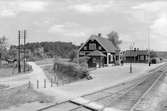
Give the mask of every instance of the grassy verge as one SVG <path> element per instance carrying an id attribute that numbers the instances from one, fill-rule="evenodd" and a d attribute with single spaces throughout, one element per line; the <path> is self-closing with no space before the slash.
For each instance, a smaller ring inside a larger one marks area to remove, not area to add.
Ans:
<path id="1" fill-rule="evenodd" d="M 53 101 L 53 98 L 51 97 L 45 96 L 45 95 L 38 92 L 37 92 L 31 88 L 27 88 L 29 87 L 26 85 L 23 86 L 11 89 L 4 90 L 0 90 L 0 109 L 6 109 L 12 106 L 20 105 L 22 104 L 36 102 L 44 103 L 48 103 Z"/>
<path id="2" fill-rule="evenodd" d="M 35 61 L 36 64 L 39 65 L 51 64 L 55 64 L 54 63 L 55 58 L 46 58 L 48 59 L 38 60 L 40 61 Z M 69 59 L 62 58 L 58 58 L 62 61 L 69 61 Z"/>
<path id="3" fill-rule="evenodd" d="M 73 82 L 75 82 L 80 80 L 82 80 L 76 77 L 73 77 L 66 73 L 64 73 L 57 71 L 54 72 L 53 70 L 53 66 L 51 65 L 47 66 L 43 66 L 42 69 L 44 70 L 45 74 L 46 75 L 48 79 L 53 81 L 53 83 L 58 83 L 56 82 L 67 84 Z"/>
<path id="4" fill-rule="evenodd" d="M 24 68 L 22 63 L 21 65 L 21 69 L 22 73 L 18 73 L 18 68 L 14 66 L 16 65 L 13 64 L 5 64 L 1 66 L 0 69 L 0 78 L 5 77 L 9 77 L 21 74 L 27 74 L 28 73 L 31 71 L 32 71 L 32 70 L 31 66 L 27 65 L 26 66 L 26 72 L 24 73 L 23 70 Z"/>
<path id="5" fill-rule="evenodd" d="M 0 90 L 3 89 L 8 88 L 8 86 L 0 84 Z"/>
<path id="6" fill-rule="evenodd" d="M 34 62 L 38 65 L 42 65 L 49 64 L 53 64 L 54 62 L 54 58 L 47 58 L 49 59 L 45 59 L 38 61 Z"/>
<path id="7" fill-rule="evenodd" d="M 12 76 L 16 74 L 14 70 L 12 69 L 14 68 L 0 68 L 0 77 L 8 77 Z"/>

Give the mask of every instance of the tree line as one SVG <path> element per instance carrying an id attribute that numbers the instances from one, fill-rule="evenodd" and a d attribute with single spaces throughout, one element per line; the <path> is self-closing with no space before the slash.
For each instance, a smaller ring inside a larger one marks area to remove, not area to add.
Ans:
<path id="1" fill-rule="evenodd" d="M 25 46 L 26 50 L 29 50 L 33 55 L 34 56 L 42 56 L 41 54 L 43 53 L 43 56 L 48 57 L 52 57 L 51 58 L 55 56 L 59 56 L 64 58 L 68 58 L 69 57 L 71 52 L 79 47 L 73 44 L 71 43 L 73 42 L 62 42 L 56 41 L 58 42 L 39 42 L 27 43 Z M 13 45 L 9 48 L 12 50 L 12 49 L 16 49 L 19 47 L 15 45 Z M 38 51 L 35 51 L 38 49 L 41 48 L 42 52 Z M 22 50 L 24 46 L 23 45 L 19 46 L 21 47 Z"/>

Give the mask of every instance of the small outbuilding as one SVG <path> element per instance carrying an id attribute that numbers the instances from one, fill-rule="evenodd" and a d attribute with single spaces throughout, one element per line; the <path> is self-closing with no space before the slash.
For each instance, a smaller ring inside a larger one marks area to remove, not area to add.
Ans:
<path id="1" fill-rule="evenodd" d="M 124 62 L 128 63 L 132 62 L 133 63 L 147 63 L 148 62 L 149 54 L 148 50 L 143 50 L 135 49 L 133 50 L 127 50 L 123 52 L 123 58 Z"/>

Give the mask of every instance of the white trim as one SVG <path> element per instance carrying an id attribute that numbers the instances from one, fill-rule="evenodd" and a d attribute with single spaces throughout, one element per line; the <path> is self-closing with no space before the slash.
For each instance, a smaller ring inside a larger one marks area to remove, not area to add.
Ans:
<path id="1" fill-rule="evenodd" d="M 78 51 L 80 52 L 80 51 L 86 44 L 90 39 L 92 37 L 88 37 L 90 38 L 84 43 L 83 44 L 79 49 Z"/>
<path id="2" fill-rule="evenodd" d="M 109 53 L 107 53 L 107 65 L 109 65 Z"/>

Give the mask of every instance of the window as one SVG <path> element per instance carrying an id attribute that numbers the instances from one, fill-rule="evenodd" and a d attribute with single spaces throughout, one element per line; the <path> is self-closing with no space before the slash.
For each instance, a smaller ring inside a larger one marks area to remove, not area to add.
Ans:
<path id="1" fill-rule="evenodd" d="M 140 60 L 144 60 L 144 56 L 140 56 Z"/>
<path id="2" fill-rule="evenodd" d="M 96 50 L 96 44 L 94 43 L 90 43 L 89 46 L 89 50 Z"/>
<path id="3" fill-rule="evenodd" d="M 97 48 L 100 50 L 102 50 L 102 47 L 100 46 Z"/>
<path id="4" fill-rule="evenodd" d="M 84 56 L 85 54 L 85 52 L 80 52 L 79 55 Z"/>
<path id="5" fill-rule="evenodd" d="M 84 50 L 87 50 L 87 47 L 85 45 Z"/>

